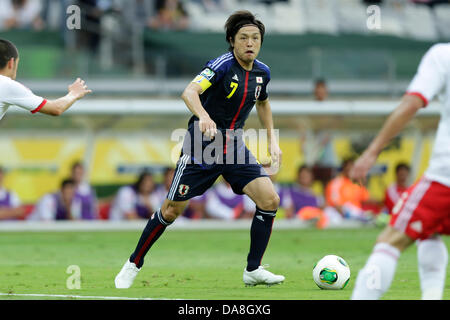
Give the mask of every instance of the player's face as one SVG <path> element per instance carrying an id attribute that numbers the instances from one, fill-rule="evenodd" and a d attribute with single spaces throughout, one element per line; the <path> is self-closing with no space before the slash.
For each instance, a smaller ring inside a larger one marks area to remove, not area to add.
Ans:
<path id="1" fill-rule="evenodd" d="M 261 47 L 261 35 L 259 29 L 255 26 L 245 26 L 240 29 L 235 36 L 234 41 L 232 44 L 234 53 L 237 58 L 245 63 L 250 63 L 254 61 L 258 55 Z"/>
<path id="2" fill-rule="evenodd" d="M 11 76 L 10 74 L 11 79 L 15 80 L 17 75 L 18 66 L 19 64 L 19 59 L 20 61 L 19 56 L 17 59 L 13 60 L 13 62 L 11 70 Z"/>

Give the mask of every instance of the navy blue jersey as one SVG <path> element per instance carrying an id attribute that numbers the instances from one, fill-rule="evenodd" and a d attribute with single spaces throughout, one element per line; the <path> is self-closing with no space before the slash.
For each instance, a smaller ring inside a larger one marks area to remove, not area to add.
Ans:
<path id="1" fill-rule="evenodd" d="M 244 124 L 257 100 L 262 101 L 268 99 L 267 86 L 270 80 L 270 70 L 268 66 L 258 60 L 254 61 L 252 71 L 243 70 L 231 51 L 215 59 L 208 61 L 201 73 L 192 81 L 200 84 L 204 90 L 200 97 L 202 105 L 211 118 L 216 124 L 218 130 L 237 129 L 243 128 Z M 198 120 L 194 114 L 189 121 L 189 125 Z"/>

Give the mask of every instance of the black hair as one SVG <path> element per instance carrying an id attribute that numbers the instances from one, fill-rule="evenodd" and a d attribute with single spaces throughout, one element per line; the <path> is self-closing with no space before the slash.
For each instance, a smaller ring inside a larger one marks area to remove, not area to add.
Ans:
<path id="1" fill-rule="evenodd" d="M 17 59 L 19 55 L 16 47 L 13 43 L 9 41 L 4 39 L 0 39 L 0 69 L 1 69 L 5 68 L 8 62 L 12 57 L 15 61 Z"/>
<path id="2" fill-rule="evenodd" d="M 354 163 L 356 161 L 356 157 L 354 156 L 349 156 L 351 157 L 346 157 L 342 162 L 341 168 L 343 169 L 350 163 Z"/>
<path id="3" fill-rule="evenodd" d="M 302 164 L 304 165 L 300 165 L 298 168 L 297 173 L 298 176 L 301 172 L 301 171 L 306 170 L 312 171 L 312 169 L 308 166 L 306 164 Z"/>
<path id="4" fill-rule="evenodd" d="M 84 168 L 84 166 L 82 162 L 81 161 L 77 161 L 73 163 L 71 168 L 72 172 L 76 167 L 80 167 Z"/>
<path id="5" fill-rule="evenodd" d="M 166 175 L 170 173 L 170 172 L 176 170 L 172 167 L 165 167 L 163 173 L 164 176 L 168 176 Z"/>
<path id="6" fill-rule="evenodd" d="M 139 176 L 136 182 L 132 186 L 135 191 L 138 192 L 142 183 L 146 177 L 153 177 L 152 173 L 148 171 L 143 171 Z"/>
<path id="7" fill-rule="evenodd" d="M 319 78 L 315 80 L 315 86 L 322 85 L 326 86 L 326 80 L 323 78 Z"/>
<path id="8" fill-rule="evenodd" d="M 242 11 L 237 11 L 230 16 L 227 20 L 224 27 L 226 32 L 226 40 L 229 44 L 229 51 L 233 50 L 232 42 L 234 42 L 235 36 L 241 28 L 247 25 L 252 25 L 257 26 L 259 30 L 261 35 L 261 44 L 263 43 L 265 28 L 264 24 L 259 20 L 257 20 L 255 16 L 249 11 L 245 10 L 240 10 Z"/>
<path id="9" fill-rule="evenodd" d="M 70 179 L 64 179 L 61 184 L 61 190 L 62 190 L 69 186 L 73 186 L 75 185 L 75 181 L 74 180 L 69 178 Z"/>
<path id="10" fill-rule="evenodd" d="M 407 163 L 403 162 L 401 162 L 396 165 L 395 172 L 398 173 L 401 169 L 405 169 L 409 171 L 410 171 L 410 167 Z"/>

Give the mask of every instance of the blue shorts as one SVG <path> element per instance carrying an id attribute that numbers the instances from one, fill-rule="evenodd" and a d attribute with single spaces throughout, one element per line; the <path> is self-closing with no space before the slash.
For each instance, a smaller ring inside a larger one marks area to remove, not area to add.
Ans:
<path id="1" fill-rule="evenodd" d="M 194 126 L 190 126 L 186 134 L 181 154 L 176 167 L 173 180 L 166 199 L 177 201 L 185 201 L 202 194 L 211 187 L 220 175 L 229 183 L 236 194 L 243 194 L 243 189 L 248 183 L 257 178 L 268 176 L 266 172 L 246 146 L 241 136 L 231 136 L 224 132 L 215 137 L 212 141 L 204 141 L 201 133 L 199 138 L 191 138 L 195 131 L 199 132 L 198 128 Z M 197 141 L 197 148 L 193 147 Z"/>

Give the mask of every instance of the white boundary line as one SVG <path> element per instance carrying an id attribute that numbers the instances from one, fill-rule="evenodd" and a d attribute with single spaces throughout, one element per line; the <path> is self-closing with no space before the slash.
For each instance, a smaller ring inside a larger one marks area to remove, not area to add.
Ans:
<path id="1" fill-rule="evenodd" d="M 157 298 L 142 298 L 122 297 L 100 296 L 91 296 L 69 295 L 47 294 L 24 294 L 4 293 L 0 293 L 0 296 L 5 296 L 12 297 L 16 296 L 23 297 L 42 297 L 40 298 L 48 297 L 61 298 L 84 299 L 91 299 L 112 300 L 185 300 L 183 299 L 179 299 Z"/>
<path id="2" fill-rule="evenodd" d="M 0 222 L 0 232 L 14 232 L 35 231 L 37 232 L 50 231 L 62 232 L 67 231 L 142 231 L 147 223 L 146 218 L 138 221 L 103 221 L 99 220 L 93 221 L 50 221 L 46 222 L 30 221 L 6 221 Z M 166 230 L 246 230 L 250 228 L 252 220 L 250 219 L 232 221 L 214 220 L 191 220 L 183 218 L 179 218 Z M 279 229 L 297 229 L 314 228 L 314 224 L 296 219 L 276 220 L 273 226 L 274 230 Z M 334 225 L 330 225 L 328 229 L 371 227 L 355 220 L 343 220 L 340 224 Z"/>

